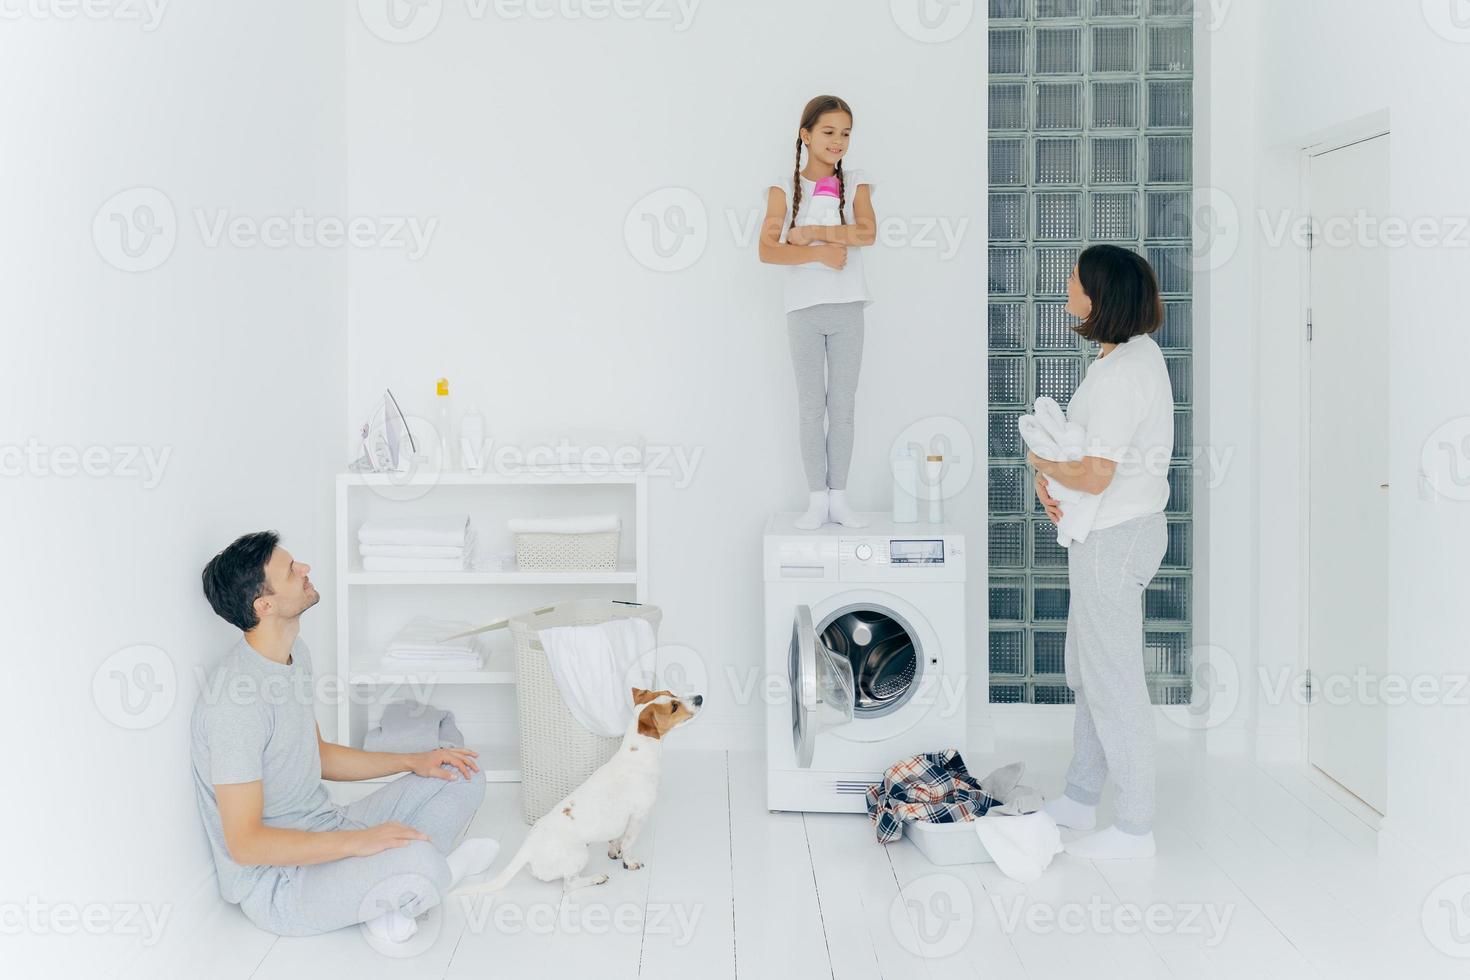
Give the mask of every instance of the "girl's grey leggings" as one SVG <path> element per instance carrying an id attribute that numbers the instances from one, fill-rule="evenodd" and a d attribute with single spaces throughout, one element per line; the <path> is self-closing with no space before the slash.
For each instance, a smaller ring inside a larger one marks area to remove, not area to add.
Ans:
<path id="1" fill-rule="evenodd" d="M 1095 806 L 1099 799 L 1106 775 L 1111 774 L 1118 788 L 1114 825 L 1127 833 L 1142 834 L 1151 830 L 1155 804 L 1155 743 L 1154 716 L 1144 676 L 1142 594 L 1160 566 L 1168 542 L 1165 516 L 1159 512 L 1089 533 L 1085 541 L 1071 544 L 1068 556 L 1070 602 L 1065 645 L 1065 678 L 1076 699 L 1073 756 L 1067 775 L 1066 795 L 1079 802 Z"/>
<path id="2" fill-rule="evenodd" d="M 788 329 L 798 397 L 800 444 L 809 491 L 846 490 L 854 436 L 854 409 L 864 336 L 863 302 L 816 305 L 788 313 Z"/>

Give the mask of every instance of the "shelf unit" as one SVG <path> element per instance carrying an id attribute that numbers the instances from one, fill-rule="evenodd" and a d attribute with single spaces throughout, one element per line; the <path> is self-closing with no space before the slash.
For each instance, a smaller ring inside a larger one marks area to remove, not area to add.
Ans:
<path id="1" fill-rule="evenodd" d="M 646 602 L 648 589 L 646 472 L 591 473 L 580 470 L 545 467 L 506 473 L 337 474 L 335 502 L 338 742 L 358 747 L 385 702 L 405 698 L 421 699 L 452 711 L 468 746 L 476 750 L 488 781 L 511 782 L 520 780 L 515 732 L 514 661 L 507 631 L 492 633 L 483 669 L 472 671 L 383 672 L 378 664 L 388 638 L 414 615 L 466 620 L 478 625 L 567 598 L 595 596 Z M 590 512 L 617 512 L 623 520 L 618 564 L 615 570 L 558 572 L 485 569 L 459 572 L 370 572 L 362 569 L 357 547 L 357 528 L 370 517 L 470 513 L 480 553 L 512 551 L 512 539 L 504 524 L 509 517 L 558 516 Z M 370 786 L 398 776 L 362 781 Z"/>

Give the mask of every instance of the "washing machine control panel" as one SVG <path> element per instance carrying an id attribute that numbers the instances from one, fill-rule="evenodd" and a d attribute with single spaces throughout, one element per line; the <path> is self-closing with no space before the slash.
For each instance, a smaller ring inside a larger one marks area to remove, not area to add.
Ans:
<path id="1" fill-rule="evenodd" d="M 843 578 L 870 578 L 878 580 L 916 576 L 927 578 L 942 574 L 947 578 L 953 573 L 964 576 L 964 548 L 962 535 L 933 535 L 916 534 L 912 536 L 879 536 L 841 537 L 839 545 L 839 566 Z"/>

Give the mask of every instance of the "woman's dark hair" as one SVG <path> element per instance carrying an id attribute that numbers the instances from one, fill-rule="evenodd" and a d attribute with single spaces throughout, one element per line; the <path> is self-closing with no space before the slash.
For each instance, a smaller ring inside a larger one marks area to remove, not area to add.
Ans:
<path id="1" fill-rule="evenodd" d="M 1114 245 L 1097 245 L 1083 250 L 1078 261 L 1078 274 L 1083 289 L 1092 302 L 1091 313 L 1075 330 L 1086 339 L 1101 344 L 1123 344 L 1136 335 L 1154 333 L 1163 322 L 1164 310 L 1155 273 L 1147 260 L 1135 252 Z"/>
<path id="2" fill-rule="evenodd" d="M 801 130 L 812 130 L 824 113 L 841 111 L 852 118 L 851 107 L 843 100 L 837 96 L 823 95 L 811 99 L 803 109 L 795 146 L 795 167 L 793 177 L 793 189 L 791 209 L 791 228 L 795 227 L 802 196 L 800 166 L 802 149 Z M 841 159 L 835 165 L 835 175 L 839 184 L 839 207 L 838 211 L 840 223 L 845 224 L 845 178 Z"/>
<path id="3" fill-rule="evenodd" d="M 279 535 L 273 531 L 260 531 L 241 536 L 210 560 L 204 568 L 201 577 L 204 594 L 216 614 L 243 631 L 252 629 L 260 622 L 253 608 L 253 601 L 263 594 L 269 594 L 265 574 L 265 567 L 279 541 Z"/>

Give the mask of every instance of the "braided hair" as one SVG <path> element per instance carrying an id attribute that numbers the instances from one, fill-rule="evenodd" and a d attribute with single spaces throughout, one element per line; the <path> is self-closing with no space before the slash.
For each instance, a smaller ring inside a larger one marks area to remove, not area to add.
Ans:
<path id="1" fill-rule="evenodd" d="M 802 198 L 801 175 L 802 131 L 812 129 L 824 113 L 840 111 L 852 118 L 851 108 L 845 101 L 835 96 L 825 95 L 816 97 L 809 101 L 803 111 L 795 146 L 795 160 L 790 225 L 788 230 L 795 227 Z M 840 158 L 835 165 L 835 172 L 839 185 L 839 221 L 845 225 L 845 176 Z"/>

